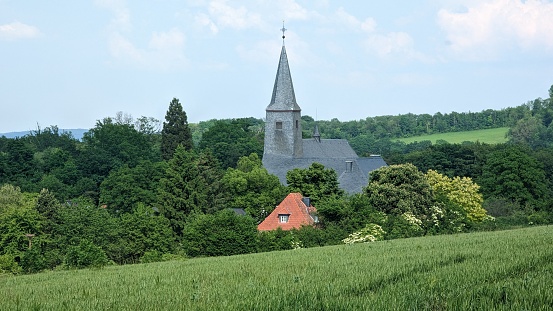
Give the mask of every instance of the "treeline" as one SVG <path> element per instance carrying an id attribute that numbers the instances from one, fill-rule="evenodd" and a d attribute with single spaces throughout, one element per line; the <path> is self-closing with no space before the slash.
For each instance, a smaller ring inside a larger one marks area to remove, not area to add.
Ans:
<path id="1" fill-rule="evenodd" d="M 413 144 L 393 143 L 384 133 L 389 124 L 377 126 L 381 134 L 369 132 L 368 121 L 317 121 L 324 138 L 347 138 L 359 154 L 381 153 L 389 164 L 414 164 L 409 166 L 399 166 L 372 179 L 362 195 L 348 196 L 339 190 L 334 172 L 316 165 L 308 169 L 290 172 L 289 187 L 282 186 L 276 176 L 268 174 L 261 164 L 263 148 L 263 121 L 253 118 L 208 121 L 189 125 L 183 107 L 177 99 L 172 99 L 163 122 L 146 117 L 136 119 L 122 113 L 100 120 L 79 140 L 53 126 L 37 130 L 27 136 L 15 139 L 0 137 L 0 270 L 34 272 L 49 269 L 156 261 L 178 257 L 227 255 L 341 243 L 351 234 L 389 238 L 496 228 L 506 226 L 548 223 L 552 221 L 553 149 L 551 135 L 551 99 L 533 101 L 539 104 L 513 108 L 521 113 L 511 128 L 509 144 L 494 145 L 474 143 L 434 145 L 427 141 Z M 292 190 L 311 196 L 320 212 L 319 229 L 308 227 L 290 232 L 276 231 L 258 234 L 256 226 Z M 482 195 L 482 202 L 467 206 L 458 198 L 474 198 Z M 394 174 L 405 178 L 401 184 L 412 184 L 407 193 L 404 186 L 392 183 Z M 451 196 L 451 190 L 469 184 L 470 191 L 459 191 L 462 196 Z M 304 116 L 304 128 L 306 137 L 315 121 Z M 497 220 L 491 221 L 481 215 L 479 204 Z M 405 132 L 397 121 L 394 133 Z M 381 117 L 389 121 L 395 117 Z"/>
<path id="2" fill-rule="evenodd" d="M 368 117 L 364 119 L 342 122 L 337 119 L 333 119 L 329 121 L 315 120 L 309 116 L 303 116 L 304 137 L 311 137 L 315 122 L 318 125 L 322 138 L 337 138 L 350 139 L 360 136 L 365 136 L 372 139 L 401 138 L 431 134 L 474 130 L 514 126 L 519 120 L 531 117 L 537 117 L 547 128 L 553 119 L 553 102 L 550 98 L 544 99 L 538 98 L 522 105 L 498 110 L 489 109 L 479 112 L 459 112 L 427 114 L 408 114 L 393 116 L 382 116 Z M 553 98 L 553 85 L 549 90 L 549 95 Z"/>

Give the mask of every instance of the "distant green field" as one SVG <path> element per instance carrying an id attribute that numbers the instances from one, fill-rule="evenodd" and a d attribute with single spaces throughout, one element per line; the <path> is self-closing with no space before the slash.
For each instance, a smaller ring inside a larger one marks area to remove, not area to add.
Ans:
<path id="1" fill-rule="evenodd" d="M 0 275 L 0 310 L 552 310 L 553 299 L 553 225 L 504 231 L 427 237 L 266 253 L 125 266 L 113 266 L 99 270 L 62 271 L 20 276 Z"/>
<path id="2" fill-rule="evenodd" d="M 443 140 L 452 143 L 461 143 L 467 141 L 476 142 L 478 141 L 482 143 L 495 144 L 503 143 L 507 141 L 505 136 L 509 129 L 507 126 L 502 128 L 498 128 L 479 130 L 459 132 L 442 133 L 420 136 L 406 138 L 396 139 L 400 141 L 407 143 L 411 143 L 416 141 L 420 142 L 422 141 L 429 140 L 435 143 L 439 140 Z"/>

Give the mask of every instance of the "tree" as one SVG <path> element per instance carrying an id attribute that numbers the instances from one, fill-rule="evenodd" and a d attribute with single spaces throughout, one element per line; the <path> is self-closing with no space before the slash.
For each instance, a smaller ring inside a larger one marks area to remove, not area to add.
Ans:
<path id="1" fill-rule="evenodd" d="M 548 190 L 549 185 L 546 179 L 542 164 L 526 152 L 524 148 L 514 145 L 503 145 L 488 155 L 484 166 L 482 176 L 476 181 L 481 185 L 483 192 L 485 198 L 504 198 L 517 203 L 524 207 L 528 205 L 535 209 L 539 209 L 539 206 L 546 201 L 549 195 Z"/>
<path id="2" fill-rule="evenodd" d="M 340 189 L 336 172 L 332 169 L 326 169 L 321 163 L 313 163 L 309 168 L 303 169 L 295 168 L 287 173 L 286 177 L 289 189 L 293 192 L 300 192 L 305 196 L 311 198 L 312 202 L 316 203 L 326 197 L 336 196 L 340 196 L 344 195 L 344 191 Z"/>
<path id="3" fill-rule="evenodd" d="M 425 175 L 433 190 L 436 203 L 433 207 L 433 209 L 440 212 L 436 215 L 441 217 L 433 219 L 434 223 L 434 231 L 446 231 L 457 232 L 462 231 L 465 225 L 484 221 L 488 216 L 485 209 L 482 206 L 483 198 L 479 191 L 480 187 L 469 178 L 465 177 L 458 177 L 450 178 L 430 169 Z"/>
<path id="4" fill-rule="evenodd" d="M 388 225 L 383 229 L 387 232 L 393 234 L 393 237 L 410 236 L 423 234 L 425 229 L 432 223 L 432 213 L 433 199 L 432 188 L 423 174 L 413 164 L 402 164 L 383 167 L 370 173 L 370 177 L 369 182 L 364 192 L 368 197 L 370 205 L 389 216 Z M 391 229 L 395 226 L 404 226 L 401 232 Z"/>
<path id="5" fill-rule="evenodd" d="M 161 134 L 161 149 L 162 157 L 165 161 L 171 159 L 178 145 L 182 145 L 187 150 L 191 150 L 193 146 L 191 133 L 188 125 L 187 116 L 182 106 L 177 98 L 174 98 L 170 103 L 168 110 L 165 117 L 166 122 L 163 123 L 163 128 Z"/>
<path id="6" fill-rule="evenodd" d="M 551 144 L 551 140 L 548 136 L 547 127 L 543 123 L 541 119 L 535 116 L 531 116 L 517 121 L 516 125 L 509 130 L 507 136 L 510 142 L 516 144 L 520 144 L 531 147 L 531 148 L 546 147 Z"/>
<path id="7" fill-rule="evenodd" d="M 255 153 L 261 157 L 263 152 L 263 143 L 256 133 L 249 128 L 256 126 L 257 119 L 249 118 L 251 119 L 239 119 L 228 121 L 224 120 L 218 121 L 202 135 L 199 147 L 203 150 L 209 149 L 220 162 L 223 168 L 235 167 L 240 157 Z"/>
<path id="8" fill-rule="evenodd" d="M 100 183 L 109 173 L 112 169 L 120 167 L 126 164 L 132 167 L 136 166 L 141 160 L 155 160 L 155 153 L 145 134 L 138 132 L 132 124 L 124 124 L 116 123 L 110 118 L 106 118 L 102 121 L 97 121 L 95 128 L 85 133 L 83 137 L 84 147 L 78 162 L 81 170 L 85 173 L 84 176 L 89 177 Z"/>
<path id="9" fill-rule="evenodd" d="M 200 256 L 225 256 L 248 253 L 252 253 L 257 251 L 257 229 L 256 222 L 250 216 L 241 216 L 229 210 L 224 210 L 214 214 L 206 214 L 196 215 L 185 227 L 183 233 L 183 244 L 185 250 L 188 255 L 193 257 Z"/>
<path id="10" fill-rule="evenodd" d="M 132 168 L 126 165 L 111 171 L 109 175 L 100 185 L 100 205 L 106 205 L 109 211 L 120 213 L 127 213 L 132 211 L 140 202 L 148 206 L 153 205 L 156 201 L 156 193 L 159 181 L 164 175 L 166 167 L 166 162 L 152 162 L 147 160 L 141 162 L 136 166 Z"/>
<path id="11" fill-rule="evenodd" d="M 11 254 L 18 255 L 27 250 L 29 242 L 26 234 L 31 234 L 39 239 L 42 232 L 42 218 L 35 208 L 36 202 L 36 196 L 21 192 L 20 188 L 9 184 L 5 184 L 0 187 L 0 254 Z"/>
<path id="12" fill-rule="evenodd" d="M 237 164 L 237 168 L 228 168 L 221 182 L 230 201 L 225 205 L 230 208 L 242 208 L 252 217 L 258 222 L 262 221 L 287 194 L 286 187 L 282 185 L 277 177 L 268 173 L 262 165 L 261 161 L 256 153 L 253 153 L 248 156 L 241 157 Z"/>
<path id="13" fill-rule="evenodd" d="M 217 199 L 220 193 L 218 185 L 222 177 L 218 167 L 212 158 L 205 154 L 198 155 L 192 151 L 187 151 L 182 145 L 178 145 L 172 158 L 168 163 L 165 175 L 160 181 L 160 185 L 158 191 L 158 203 L 160 211 L 163 215 L 171 221 L 172 228 L 178 236 L 181 236 L 182 230 L 188 218 L 191 214 L 217 210 L 220 203 Z"/>
<path id="14" fill-rule="evenodd" d="M 171 228 L 169 220 L 162 216 L 158 216 L 154 215 L 153 209 L 141 203 L 139 203 L 135 209 L 130 213 L 124 213 L 120 218 L 121 234 L 121 238 L 123 242 L 124 253 L 122 257 L 126 263 L 137 263 L 144 254 L 149 251 L 155 251 L 162 254 L 171 252 L 175 247 L 175 235 Z"/>

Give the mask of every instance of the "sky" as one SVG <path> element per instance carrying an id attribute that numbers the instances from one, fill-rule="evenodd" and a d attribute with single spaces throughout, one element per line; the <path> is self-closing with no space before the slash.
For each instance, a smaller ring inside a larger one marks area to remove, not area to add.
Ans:
<path id="1" fill-rule="evenodd" d="M 264 118 L 266 107 L 270 101 L 282 43 L 280 28 L 287 28 L 285 43 L 297 100 L 303 114 L 322 120 L 338 119 L 344 121 L 384 115 L 464 112 L 515 107 L 537 98 L 547 98 L 553 79 L 553 0 L 422 0 L 418 1 L 352 0 L 346 1 L 302 0 L 150 0 L 82 0 L 78 1 L 0 0 L 0 132 L 35 130 L 53 125 L 63 128 L 93 128 L 98 120 L 114 116 L 120 111 L 136 118 L 146 116 L 163 121 L 172 97 L 179 99 L 191 123 L 213 119 L 249 117 Z"/>

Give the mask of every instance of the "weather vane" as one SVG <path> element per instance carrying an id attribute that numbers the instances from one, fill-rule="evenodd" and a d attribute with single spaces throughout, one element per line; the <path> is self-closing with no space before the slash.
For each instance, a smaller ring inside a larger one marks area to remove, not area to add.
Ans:
<path id="1" fill-rule="evenodd" d="M 283 34 L 282 36 L 283 42 L 285 38 L 285 31 L 287 30 L 284 26 L 284 19 L 283 21 L 283 25 L 282 29 L 279 30 L 281 30 Z"/>

